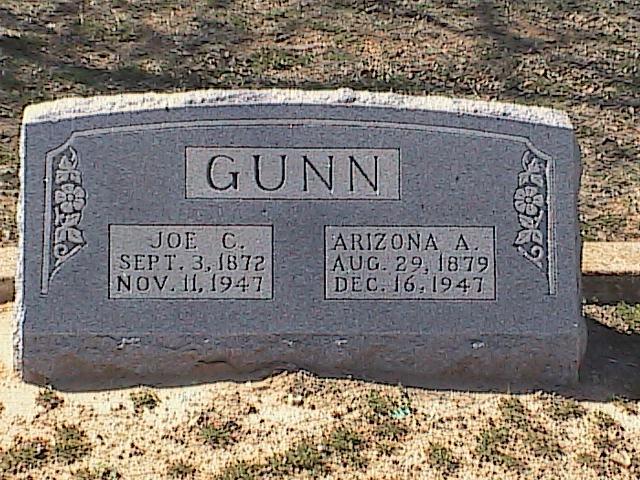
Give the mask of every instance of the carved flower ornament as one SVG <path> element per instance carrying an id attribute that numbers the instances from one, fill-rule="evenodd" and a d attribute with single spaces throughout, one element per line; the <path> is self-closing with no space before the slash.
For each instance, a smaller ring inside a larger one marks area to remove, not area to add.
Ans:
<path id="1" fill-rule="evenodd" d="M 54 192 L 54 204 L 59 206 L 60 210 L 64 213 L 69 214 L 76 212 L 80 212 L 85 205 L 85 200 L 86 194 L 84 189 L 77 185 L 71 183 L 67 183 L 60 186 L 60 188 Z"/>
<path id="2" fill-rule="evenodd" d="M 47 248 L 48 257 L 44 259 L 42 293 L 47 295 L 49 282 L 64 262 L 79 252 L 86 244 L 80 224 L 82 219 L 82 212 L 87 203 L 87 193 L 82 184 L 82 175 L 78 167 L 79 160 L 76 150 L 72 147 L 68 147 L 60 153 L 53 155 L 51 167 L 55 185 L 54 189 L 49 193 L 48 206 L 51 210 L 52 217 L 47 220 L 51 222 L 50 228 L 51 236 L 48 240 L 51 242 Z"/>
<path id="3" fill-rule="evenodd" d="M 545 268 L 543 263 L 546 252 L 542 223 L 548 221 L 546 217 L 548 206 L 546 200 L 547 183 L 544 160 L 528 150 L 524 154 L 522 160 L 523 171 L 518 174 L 518 184 L 513 195 L 513 206 L 518 214 L 518 221 L 520 228 L 514 241 L 514 245 L 521 254 L 540 269 Z"/>
<path id="4" fill-rule="evenodd" d="M 517 211 L 528 216 L 535 216 L 544 205 L 544 197 L 535 186 L 526 186 L 517 189 L 514 194 L 514 206 Z"/>

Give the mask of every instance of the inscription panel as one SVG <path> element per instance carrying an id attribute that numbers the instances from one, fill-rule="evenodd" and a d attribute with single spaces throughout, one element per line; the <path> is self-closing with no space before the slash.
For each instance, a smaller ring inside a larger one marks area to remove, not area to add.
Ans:
<path id="1" fill-rule="evenodd" d="M 400 153 L 399 149 L 331 148 L 280 148 L 246 147 L 227 148 L 211 147 L 190 147 L 185 148 L 185 198 L 253 199 L 366 200 L 400 200 Z"/>
<path id="2" fill-rule="evenodd" d="M 433 226 L 325 226 L 325 298 L 329 300 L 336 299 L 373 300 L 378 299 L 401 300 L 495 300 L 495 232 L 493 227 Z"/>
<path id="3" fill-rule="evenodd" d="M 273 283 L 273 226 L 255 225 L 218 225 L 214 226 L 192 225 L 109 225 L 109 298 L 114 299 L 272 299 Z"/>

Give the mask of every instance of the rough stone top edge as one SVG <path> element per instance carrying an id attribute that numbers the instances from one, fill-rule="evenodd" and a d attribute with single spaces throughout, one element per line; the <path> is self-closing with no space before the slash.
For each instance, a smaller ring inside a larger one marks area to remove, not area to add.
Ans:
<path id="1" fill-rule="evenodd" d="M 263 90 L 201 90 L 179 93 L 147 93 L 111 95 L 88 97 L 73 97 L 26 106 L 22 125 L 65 120 L 101 114 L 152 111 L 194 106 L 288 105 L 320 105 L 366 107 L 380 107 L 416 110 L 435 111 L 505 119 L 569 129 L 574 129 L 566 112 L 543 107 L 528 106 L 497 102 L 491 102 L 435 96 L 412 96 L 389 93 L 379 93 L 347 89 L 306 91 L 302 90 L 267 89 Z"/>

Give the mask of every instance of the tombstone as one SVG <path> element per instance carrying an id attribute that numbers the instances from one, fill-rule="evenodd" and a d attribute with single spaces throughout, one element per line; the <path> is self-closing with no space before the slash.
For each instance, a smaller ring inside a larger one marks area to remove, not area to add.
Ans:
<path id="1" fill-rule="evenodd" d="M 430 97 L 412 97 L 345 90 L 317 92 L 275 91 L 209 91 L 167 95 L 151 94 L 68 99 L 27 107 L 22 130 L 21 260 L 19 264 L 15 364 L 25 381 L 74 390 L 142 384 L 179 385 L 225 379 L 258 379 L 279 370 L 304 369 L 324 376 L 351 377 L 431 387 L 485 389 L 545 388 L 575 382 L 587 339 L 579 302 L 580 243 L 576 204 L 581 167 L 573 130 L 566 114 L 548 109 Z"/>

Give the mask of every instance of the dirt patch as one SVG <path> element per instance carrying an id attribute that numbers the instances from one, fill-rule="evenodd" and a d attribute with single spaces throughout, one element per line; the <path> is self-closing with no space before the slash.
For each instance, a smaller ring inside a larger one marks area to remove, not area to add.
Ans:
<path id="1" fill-rule="evenodd" d="M 636 479 L 640 474 L 640 335 L 621 328 L 613 329 L 589 319 L 590 342 L 578 387 L 554 393 L 534 392 L 524 394 L 453 392 L 391 386 L 352 380 L 321 379 L 307 372 L 285 373 L 260 381 L 240 383 L 228 382 L 177 388 L 156 389 L 147 387 L 97 392 L 69 393 L 29 385 L 17 380 L 11 369 L 10 304 L 0 307 L 0 424 L 0 478 L 110 479 L 169 478 L 217 479 L 299 478 L 387 479 L 406 478 L 456 478 L 555 479 L 560 470 L 566 479 Z"/>

